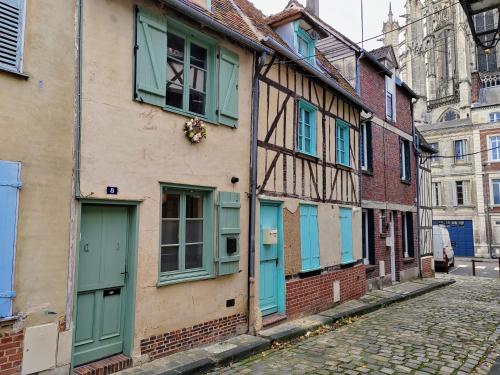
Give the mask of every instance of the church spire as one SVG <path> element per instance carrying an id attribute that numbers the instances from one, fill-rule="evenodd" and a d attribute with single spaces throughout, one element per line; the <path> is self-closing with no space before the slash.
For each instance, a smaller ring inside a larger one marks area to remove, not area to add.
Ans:
<path id="1" fill-rule="evenodd" d="M 392 6 L 392 2 L 390 0 L 389 7 L 389 11 L 388 16 L 389 20 L 391 20 L 392 22 L 393 18 Z"/>

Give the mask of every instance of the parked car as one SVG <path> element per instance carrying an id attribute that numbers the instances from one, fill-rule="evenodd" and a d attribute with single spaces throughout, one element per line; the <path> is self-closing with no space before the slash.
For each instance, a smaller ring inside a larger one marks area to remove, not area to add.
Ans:
<path id="1" fill-rule="evenodd" d="M 445 253 L 448 260 L 448 266 L 454 266 L 454 251 L 451 242 L 449 232 L 445 226 L 438 225 L 433 227 L 433 249 L 434 259 L 436 266 L 445 266 Z"/>

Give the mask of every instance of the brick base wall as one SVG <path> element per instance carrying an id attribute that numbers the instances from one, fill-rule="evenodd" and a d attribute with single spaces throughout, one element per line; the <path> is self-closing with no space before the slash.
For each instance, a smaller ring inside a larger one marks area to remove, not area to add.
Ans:
<path id="1" fill-rule="evenodd" d="M 218 341 L 234 335 L 238 333 L 238 328 L 246 328 L 247 321 L 245 316 L 240 314 L 234 315 L 202 323 L 192 326 L 142 339 L 140 343 L 141 354 L 148 354 L 151 360 L 198 346 Z"/>
<path id="2" fill-rule="evenodd" d="M 334 304 L 333 299 L 333 281 L 340 280 L 340 296 L 341 302 L 351 299 L 358 298 L 365 294 L 365 269 L 364 265 L 360 264 L 353 267 L 338 270 L 326 271 L 319 275 L 298 279 L 293 279 L 286 282 L 286 312 L 287 318 L 295 318 L 316 313 L 329 308 Z"/>
<path id="3" fill-rule="evenodd" d="M 0 333 L 0 375 L 10 375 L 17 374 L 21 373 L 21 367 L 23 351 L 23 344 L 24 336 L 23 332 L 9 332 L 7 333 Z"/>
<path id="4" fill-rule="evenodd" d="M 427 278 L 433 278 L 435 277 L 435 273 L 433 265 L 433 259 L 432 255 L 427 257 L 423 257 L 421 258 L 422 266 L 422 277 Z"/>

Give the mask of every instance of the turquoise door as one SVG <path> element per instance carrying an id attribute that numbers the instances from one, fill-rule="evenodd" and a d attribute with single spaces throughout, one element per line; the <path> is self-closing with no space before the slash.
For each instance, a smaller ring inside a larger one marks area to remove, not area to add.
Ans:
<path id="1" fill-rule="evenodd" d="M 341 263 L 343 264 L 350 263 L 354 261 L 353 252 L 352 229 L 352 210 L 348 208 L 340 208 L 340 220 L 341 242 Z"/>
<path id="2" fill-rule="evenodd" d="M 260 210 L 260 275 L 259 282 L 260 308 L 263 316 L 279 312 L 278 308 L 280 297 L 280 293 L 283 293 L 279 280 L 280 275 L 279 268 L 282 238 L 280 223 L 281 206 L 268 203 L 261 203 Z M 264 244 L 263 238 L 266 230 L 278 230 L 277 244 Z"/>
<path id="3" fill-rule="evenodd" d="M 126 267 L 128 251 L 128 211 L 126 207 L 85 205 L 82 207 L 81 224 L 81 237 L 79 245 L 78 264 L 78 277 L 75 322 L 74 355 L 74 366 L 123 352 L 123 331 L 124 327 L 127 272 Z"/>

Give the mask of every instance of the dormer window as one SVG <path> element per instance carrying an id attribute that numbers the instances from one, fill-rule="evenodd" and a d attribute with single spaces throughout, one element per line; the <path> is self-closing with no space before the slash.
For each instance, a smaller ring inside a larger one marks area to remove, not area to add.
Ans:
<path id="1" fill-rule="evenodd" d="M 315 64 L 316 44 L 316 40 L 307 32 L 301 27 L 299 21 L 296 24 L 296 32 L 295 30 L 296 38 L 296 47 L 298 54 L 304 58 L 304 61 L 306 61 L 313 65 Z"/>

